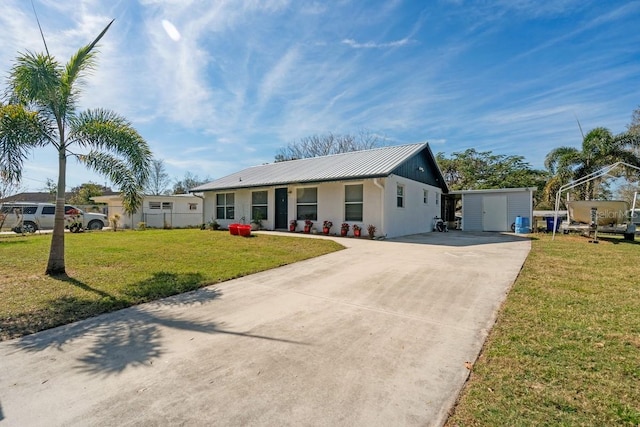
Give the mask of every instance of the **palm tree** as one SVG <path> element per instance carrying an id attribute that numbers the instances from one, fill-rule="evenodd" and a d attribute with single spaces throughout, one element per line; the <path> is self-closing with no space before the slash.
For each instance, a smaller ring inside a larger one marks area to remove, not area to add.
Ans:
<path id="1" fill-rule="evenodd" d="M 93 42 L 79 49 L 64 67 L 48 54 L 26 52 L 18 56 L 9 76 L 6 103 L 0 103 L 0 180 L 20 182 L 23 162 L 33 148 L 51 145 L 55 147 L 58 155 L 59 172 L 57 186 L 55 220 L 46 275 L 65 275 L 64 242 L 64 212 L 67 158 L 71 156 L 91 169 L 108 177 L 122 192 L 125 209 L 133 212 L 141 205 L 142 191 L 149 175 L 151 156 L 149 146 L 127 120 L 113 112 L 102 109 L 76 111 L 80 92 L 78 88 L 82 77 L 95 66 L 96 45 L 112 24 L 113 19 Z"/>
<path id="2" fill-rule="evenodd" d="M 545 188 L 545 193 L 547 197 L 555 198 L 555 194 L 561 185 L 586 176 L 608 165 L 621 161 L 636 166 L 640 166 L 640 157 L 632 149 L 639 146 L 640 137 L 629 133 L 625 133 L 614 136 L 607 128 L 599 127 L 592 130 L 584 136 L 581 149 L 573 147 L 559 147 L 548 153 L 545 160 L 545 166 L 552 175 Z M 603 191 L 602 178 L 587 182 L 581 189 L 579 196 L 587 200 L 592 200 Z"/>

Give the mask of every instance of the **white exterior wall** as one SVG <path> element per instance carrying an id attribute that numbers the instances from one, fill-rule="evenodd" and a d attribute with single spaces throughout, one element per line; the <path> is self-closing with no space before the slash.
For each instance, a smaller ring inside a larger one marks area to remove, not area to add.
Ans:
<path id="1" fill-rule="evenodd" d="M 385 188 L 385 221 L 387 233 L 387 237 L 391 238 L 405 235 L 429 232 L 433 231 L 434 217 L 441 215 L 441 196 L 442 192 L 440 188 L 401 177 L 392 175 L 384 180 Z M 402 209 L 397 206 L 397 184 L 404 185 L 405 205 Z M 428 190 L 428 200 L 425 205 L 423 198 L 424 190 Z"/>
<path id="2" fill-rule="evenodd" d="M 484 231 L 483 220 L 483 200 L 485 196 L 498 195 L 507 197 L 507 222 L 506 227 L 503 231 L 511 231 L 510 227 L 515 221 L 517 216 L 525 217 L 529 218 L 530 224 L 532 219 L 532 193 L 528 190 L 523 190 L 510 192 L 505 189 L 492 192 L 489 190 L 479 193 L 462 193 L 462 229 L 465 231 Z"/>
<path id="3" fill-rule="evenodd" d="M 145 222 L 148 227 L 162 228 L 166 225 L 173 228 L 194 227 L 200 226 L 203 222 L 203 200 L 195 196 L 145 196 L 143 200 L 143 204 L 134 215 L 125 214 L 122 205 L 122 200 L 118 197 L 105 199 L 108 206 L 108 217 L 110 218 L 115 214 L 121 215 L 118 223 L 118 227 L 123 228 L 136 228 L 140 222 Z M 156 202 L 172 202 L 172 209 L 149 209 L 149 201 Z M 189 203 L 196 204 L 196 210 L 189 210 Z"/>
<path id="4" fill-rule="evenodd" d="M 293 185 L 286 186 L 288 191 L 288 220 L 297 219 L 297 188 L 317 188 L 317 218 L 313 227 L 318 232 L 322 232 L 323 221 L 332 221 L 331 234 L 340 234 L 340 226 L 345 220 L 345 185 L 363 184 L 363 220 L 359 222 L 349 221 L 350 226 L 349 235 L 353 235 L 353 225 L 356 224 L 362 227 L 362 236 L 367 236 L 367 228 L 370 224 L 376 226 L 376 236 L 396 237 L 398 236 L 432 231 L 434 216 L 440 216 L 441 208 L 441 189 L 397 176 L 381 179 L 372 179 Z M 275 228 L 275 188 L 281 188 L 285 186 L 278 186 L 205 193 L 205 217 L 207 222 L 216 216 L 216 193 L 234 193 L 234 220 L 215 220 L 225 229 L 232 223 L 241 223 L 243 216 L 246 224 L 251 223 L 251 192 L 256 191 L 268 191 L 268 218 L 262 222 L 264 228 L 270 230 Z M 396 208 L 396 186 L 399 182 L 405 187 L 405 208 Z M 423 190 L 429 190 L 429 199 L 426 205 L 423 200 Z M 302 230 L 304 221 L 298 221 L 297 230 Z"/>

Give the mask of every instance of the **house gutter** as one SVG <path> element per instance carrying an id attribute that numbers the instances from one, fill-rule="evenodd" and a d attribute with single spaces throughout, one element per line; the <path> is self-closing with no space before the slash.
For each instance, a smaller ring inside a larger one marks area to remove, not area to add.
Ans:
<path id="1" fill-rule="evenodd" d="M 382 227 L 381 227 L 384 234 L 385 236 L 386 234 L 386 230 L 384 218 L 385 205 L 384 194 L 384 186 L 379 183 L 378 178 L 374 178 L 373 181 L 374 185 L 380 189 L 381 191 L 381 219 Z"/>

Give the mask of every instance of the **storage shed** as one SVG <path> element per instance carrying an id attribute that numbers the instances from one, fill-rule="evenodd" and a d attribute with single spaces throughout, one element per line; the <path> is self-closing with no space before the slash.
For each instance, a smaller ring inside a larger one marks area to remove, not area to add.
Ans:
<path id="1" fill-rule="evenodd" d="M 471 190 L 453 191 L 449 194 L 461 197 L 462 207 L 461 229 L 465 231 L 494 231 L 499 232 L 514 231 L 517 216 L 525 218 L 529 221 L 533 218 L 533 195 L 536 190 L 535 186 L 524 188 L 513 188 L 478 190 Z"/>

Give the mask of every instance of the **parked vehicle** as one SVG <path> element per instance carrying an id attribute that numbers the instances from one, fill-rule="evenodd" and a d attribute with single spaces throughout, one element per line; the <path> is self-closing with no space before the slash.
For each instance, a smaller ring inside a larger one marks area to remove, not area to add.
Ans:
<path id="1" fill-rule="evenodd" d="M 55 210 L 55 204 L 49 203 L 9 202 L 0 205 L 0 211 L 4 216 L 4 225 L 10 227 L 15 231 L 32 233 L 40 229 L 52 229 L 54 224 Z M 85 212 L 75 206 L 69 205 L 65 205 L 65 216 L 67 220 L 67 228 L 71 225 L 75 227 L 79 225 L 84 229 L 93 230 L 99 230 L 108 225 L 108 221 L 107 216 L 99 213 Z"/>

